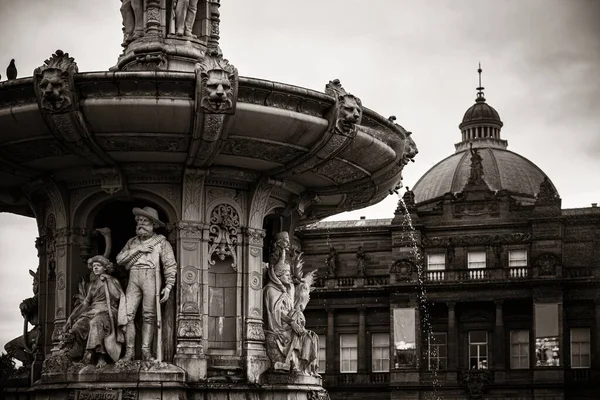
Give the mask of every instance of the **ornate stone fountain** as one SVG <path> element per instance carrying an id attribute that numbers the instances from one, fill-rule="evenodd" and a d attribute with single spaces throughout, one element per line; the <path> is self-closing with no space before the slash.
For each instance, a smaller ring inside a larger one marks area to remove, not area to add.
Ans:
<path id="1" fill-rule="evenodd" d="M 275 332 L 272 320 L 278 297 L 295 299 L 293 293 L 308 293 L 310 265 L 296 273 L 302 262 L 286 235 L 292 236 L 297 225 L 379 202 L 399 185 L 403 166 L 416 155 L 416 146 L 404 128 L 362 106 L 360 99 L 346 92 L 338 80 L 331 80 L 322 93 L 285 84 L 238 76 L 237 70 L 224 58 L 218 45 L 219 1 L 124 0 L 124 50 L 112 72 L 79 73 L 75 60 L 59 49 L 28 77 L 0 84 L 0 211 L 35 217 L 38 223 L 40 340 L 32 351 L 31 387 L 12 388 L 2 394 L 14 399 L 25 391 L 35 398 L 197 398 L 209 393 L 215 398 L 326 398 L 311 355 L 315 338 L 303 328 L 303 299 L 290 305 Z M 99 306 L 83 327 L 106 326 L 99 346 L 75 351 L 72 336 L 81 317 L 73 298 Z M 144 291 L 144 300 L 157 294 L 157 319 L 147 315 L 146 300 L 123 322 L 120 303 L 133 304 L 134 273 L 151 273 L 157 289 Z M 176 272 L 171 283 L 173 263 L 161 253 L 172 247 Z M 136 327 L 135 341 L 126 342 L 127 326 Z M 140 236 L 138 228 L 146 223 L 154 236 Z M 279 340 L 285 340 L 284 350 L 273 351 Z M 143 260 L 156 252 L 162 254 L 152 262 Z M 264 298 L 265 284 L 269 285 L 270 298 Z M 151 322 L 155 334 L 144 333 Z M 103 238 L 110 229 L 110 242 Z"/>

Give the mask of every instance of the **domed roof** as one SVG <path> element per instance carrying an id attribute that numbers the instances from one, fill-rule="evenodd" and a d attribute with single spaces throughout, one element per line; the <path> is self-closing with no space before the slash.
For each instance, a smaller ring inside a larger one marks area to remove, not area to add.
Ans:
<path id="1" fill-rule="evenodd" d="M 484 174 L 483 178 L 492 191 L 507 190 L 518 201 L 525 204 L 533 204 L 542 182 L 547 176 L 543 171 L 532 162 L 518 154 L 501 148 L 483 147 L 478 149 L 482 160 Z M 441 161 L 422 176 L 412 189 L 415 195 L 415 202 L 420 203 L 440 197 L 449 192 L 454 193 L 461 192 L 468 180 L 471 167 L 470 154 L 469 150 L 457 151 L 457 152 Z"/>
<path id="2" fill-rule="evenodd" d="M 488 122 L 495 122 L 502 127 L 503 124 L 497 111 L 493 107 L 486 103 L 484 97 L 478 97 L 475 104 L 470 107 L 465 113 L 462 122 L 460 126 L 462 129 L 462 126 L 469 123 Z"/>

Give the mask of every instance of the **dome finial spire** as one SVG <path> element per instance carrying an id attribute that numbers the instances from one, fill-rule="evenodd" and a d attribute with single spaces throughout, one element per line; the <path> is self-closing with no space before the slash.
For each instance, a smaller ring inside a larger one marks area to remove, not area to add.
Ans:
<path id="1" fill-rule="evenodd" d="M 475 89 L 478 91 L 477 94 L 476 102 L 485 102 L 485 100 L 483 90 L 486 88 L 482 87 L 481 81 L 481 77 L 482 71 L 481 64 L 479 61 L 479 66 L 477 71 L 479 75 L 479 86 Z"/>

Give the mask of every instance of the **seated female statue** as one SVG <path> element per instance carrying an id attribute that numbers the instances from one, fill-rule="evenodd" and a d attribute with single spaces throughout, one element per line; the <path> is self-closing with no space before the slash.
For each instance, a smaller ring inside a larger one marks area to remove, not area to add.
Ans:
<path id="1" fill-rule="evenodd" d="M 90 282 L 86 295 L 81 304 L 74 309 L 63 328 L 65 346 L 63 350 L 69 358 L 75 361 L 83 360 L 85 364 L 92 364 L 96 358 L 97 367 L 101 368 L 107 364 L 106 354 L 108 353 L 115 362 L 120 356 L 121 345 L 124 341 L 124 334 L 121 328 L 117 328 L 117 319 L 123 319 L 125 311 L 125 295 L 118 280 L 110 275 L 113 270 L 113 264 L 103 256 L 99 255 L 88 259 L 88 266 L 92 271 Z"/>

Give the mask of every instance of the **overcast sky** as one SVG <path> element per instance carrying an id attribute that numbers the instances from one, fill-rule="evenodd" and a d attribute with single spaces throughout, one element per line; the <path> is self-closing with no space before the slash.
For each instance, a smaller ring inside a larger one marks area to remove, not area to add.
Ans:
<path id="1" fill-rule="evenodd" d="M 474 103 L 478 61 L 482 63 L 486 99 L 499 113 L 504 123 L 502 138 L 508 140 L 509 148 L 536 163 L 551 179 L 561 195 L 564 208 L 584 207 L 600 200 L 600 113 L 598 96 L 600 92 L 600 0 L 329 0 L 221 0 L 220 44 L 226 58 L 238 68 L 240 75 L 278 81 L 322 91 L 329 80 L 339 77 L 345 89 L 361 98 L 363 105 L 385 116 L 396 115 L 400 124 L 412 132 L 419 149 L 417 159 L 404 170 L 404 184 L 411 187 L 430 167 L 453 152 L 453 144 L 460 140 L 459 124 L 466 109 Z M 113 0 L 44 0 L 16 1 L 0 0 L 0 75 L 6 80 L 5 67 L 15 57 L 20 78 L 28 75 L 58 48 L 75 58 L 81 72 L 106 70 L 116 63 L 122 40 L 120 2 Z M 31 279 L 26 270 L 36 268 L 37 261 L 34 241 L 37 233 L 34 220 L 0 213 L 0 345 L 21 333 L 22 323 L 17 304 L 31 294 Z M 392 218 L 398 198 L 391 196 L 378 205 L 335 218 Z"/>

